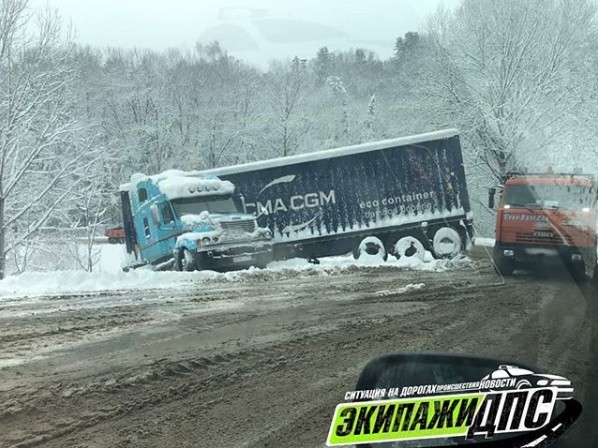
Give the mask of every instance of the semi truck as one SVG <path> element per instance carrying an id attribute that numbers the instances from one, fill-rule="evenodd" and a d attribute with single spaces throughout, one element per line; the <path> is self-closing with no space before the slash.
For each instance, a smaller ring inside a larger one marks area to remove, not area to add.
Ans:
<path id="1" fill-rule="evenodd" d="M 252 266 L 263 267 L 272 259 L 272 235 L 270 230 L 258 226 L 255 216 L 247 214 L 233 183 L 220 179 L 216 176 L 199 173 L 172 170 L 149 177 L 140 173 L 132 175 L 129 183 L 120 186 L 120 190 L 126 250 L 130 260 L 124 270 L 146 265 L 159 269 L 173 268 L 180 271 L 190 271 L 207 269 L 218 270 L 238 269 Z"/>
<path id="2" fill-rule="evenodd" d="M 234 183 L 240 189 L 247 210 L 256 214 L 261 224 L 269 228 L 274 237 L 274 258 L 304 257 L 317 263 L 319 257 L 352 253 L 356 258 L 365 253 L 423 258 L 426 250 L 438 257 L 453 257 L 466 249 L 471 242 L 473 223 L 458 131 L 452 129 L 442 131 L 266 160 L 210 170 L 203 172 Z"/>
<path id="3" fill-rule="evenodd" d="M 597 186 L 593 176 L 580 174 L 559 174 L 548 170 L 544 173 L 510 173 L 505 176 L 502 183 L 496 220 L 493 259 L 498 272 L 506 276 L 512 275 L 516 269 L 533 269 L 546 264 L 562 263 L 569 269 L 574 278 L 581 280 L 593 275 L 596 265 L 596 228 L 597 212 L 596 208 Z M 496 187 L 489 190 L 489 208 L 495 208 Z"/>

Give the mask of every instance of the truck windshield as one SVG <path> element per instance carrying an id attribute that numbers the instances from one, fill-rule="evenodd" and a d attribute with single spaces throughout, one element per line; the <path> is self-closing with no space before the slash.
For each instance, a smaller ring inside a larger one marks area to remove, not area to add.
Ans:
<path id="1" fill-rule="evenodd" d="M 208 197 L 201 197 L 178 199 L 172 201 L 175 210 L 178 216 L 180 217 L 184 215 L 198 215 L 207 210 L 210 213 L 236 213 L 240 212 L 232 196 L 210 196 Z"/>
<path id="2" fill-rule="evenodd" d="M 506 187 L 506 191 L 505 204 L 515 207 L 536 207 L 562 209 L 578 211 L 592 206 L 592 196 L 590 188 L 578 185 L 537 184 L 528 184 L 524 185 L 511 185 Z"/>

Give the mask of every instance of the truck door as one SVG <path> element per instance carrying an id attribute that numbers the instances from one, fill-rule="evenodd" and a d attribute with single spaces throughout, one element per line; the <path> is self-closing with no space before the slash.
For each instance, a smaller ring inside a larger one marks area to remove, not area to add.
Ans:
<path id="1" fill-rule="evenodd" d="M 135 232 L 135 228 L 133 216 L 131 210 L 131 205 L 128 191 L 121 191 L 121 201 L 123 220 L 123 224 L 125 231 L 125 241 L 127 253 L 136 255 L 135 248 L 137 244 L 137 236 Z"/>
<path id="2" fill-rule="evenodd" d="M 158 204 L 160 219 L 159 231 L 163 237 L 161 249 L 164 253 L 172 254 L 176 243 L 176 239 L 182 232 L 182 223 L 175 218 L 172 206 L 168 201 Z"/>
<path id="3" fill-rule="evenodd" d="M 144 242 L 142 251 L 144 259 L 151 263 L 161 262 L 172 256 L 173 251 L 177 236 L 181 233 L 181 225 L 175 219 L 169 202 L 157 202 L 146 208 L 141 214 L 141 224 L 140 228 Z"/>

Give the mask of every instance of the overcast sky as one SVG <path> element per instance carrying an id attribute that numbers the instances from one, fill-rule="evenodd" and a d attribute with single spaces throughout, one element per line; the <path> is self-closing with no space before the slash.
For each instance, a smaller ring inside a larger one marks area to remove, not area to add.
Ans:
<path id="1" fill-rule="evenodd" d="M 207 42 L 218 39 L 233 55 L 262 64 L 272 58 L 299 56 L 303 58 L 311 57 L 320 46 L 327 45 L 331 50 L 364 47 L 372 48 L 382 57 L 390 56 L 395 38 L 408 31 L 420 29 L 425 23 L 426 17 L 441 5 L 454 7 L 460 0 L 211 0 L 31 0 L 34 7 L 50 6 L 57 9 L 65 19 L 71 19 L 75 26 L 79 43 L 103 47 L 109 46 L 150 48 L 158 50 L 170 47 L 190 48 L 197 41 Z"/>

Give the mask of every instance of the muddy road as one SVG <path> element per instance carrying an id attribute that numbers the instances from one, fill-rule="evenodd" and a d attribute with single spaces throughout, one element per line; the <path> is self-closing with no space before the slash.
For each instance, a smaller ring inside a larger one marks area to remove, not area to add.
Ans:
<path id="1" fill-rule="evenodd" d="M 385 267 L 354 267 L 332 272 L 264 272 L 234 282 L 213 279 L 179 291 L 152 290 L 99 294 L 22 298 L 0 302 L 0 447 L 178 447 L 323 446 L 332 412 L 347 391 L 352 389 L 361 368 L 373 356 L 396 351 L 427 351 L 474 354 L 518 360 L 572 379 L 587 410 L 568 436 L 572 446 L 598 446 L 597 410 L 598 392 L 598 294 L 589 286 L 579 287 L 566 273 L 520 274 L 502 284 L 482 252 L 472 266 L 441 272 L 408 271 Z"/>

